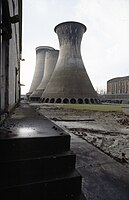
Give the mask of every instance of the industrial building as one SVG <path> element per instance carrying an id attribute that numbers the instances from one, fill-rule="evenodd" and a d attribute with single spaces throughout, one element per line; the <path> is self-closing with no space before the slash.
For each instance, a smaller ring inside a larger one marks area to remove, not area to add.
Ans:
<path id="1" fill-rule="evenodd" d="M 0 120 L 1 122 L 20 100 L 20 65 L 22 46 L 22 0 L 4 0 L 0 1 L 0 13 L 1 20 L 0 35 L 0 57 L 1 55 L 0 62 Z"/>
<path id="2" fill-rule="evenodd" d="M 107 81 L 107 94 L 100 97 L 102 101 L 106 102 L 115 103 L 129 103 L 129 76 L 125 76 L 123 77 L 118 77 L 111 79 Z"/>
<path id="3" fill-rule="evenodd" d="M 126 77 L 120 77 L 114 78 L 108 81 L 107 82 L 107 94 L 121 94 L 126 95 L 124 94 L 129 94 L 129 76 L 124 76 Z"/>

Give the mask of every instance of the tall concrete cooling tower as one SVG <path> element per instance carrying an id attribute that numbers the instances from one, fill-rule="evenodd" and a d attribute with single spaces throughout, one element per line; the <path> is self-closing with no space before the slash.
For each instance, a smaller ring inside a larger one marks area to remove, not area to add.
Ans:
<path id="1" fill-rule="evenodd" d="M 57 25 L 54 29 L 58 36 L 60 47 L 59 57 L 54 71 L 50 80 L 42 96 L 42 102 L 61 103 L 98 103 L 99 101 L 96 93 L 89 78 L 83 63 L 80 50 L 80 47 L 83 34 L 86 30 L 86 26 L 82 24 L 77 22 L 73 22 L 69 21 L 70 22 L 64 22 L 60 24 Z"/>
<path id="2" fill-rule="evenodd" d="M 32 94 L 30 97 L 31 100 L 36 100 L 36 101 L 40 100 L 41 97 L 43 92 L 45 89 L 47 84 L 50 79 L 53 72 L 58 58 L 59 52 L 59 50 L 55 50 L 54 49 L 47 51 L 45 56 L 44 69 L 44 74 L 42 79 L 41 82 L 37 88 Z"/>
<path id="3" fill-rule="evenodd" d="M 36 61 L 35 70 L 33 78 L 29 92 L 28 91 L 27 96 L 29 96 L 36 90 L 40 83 L 42 79 L 44 71 L 44 67 L 45 55 L 46 51 L 51 50 L 55 49 L 54 48 L 46 46 L 40 46 L 36 48 Z"/>

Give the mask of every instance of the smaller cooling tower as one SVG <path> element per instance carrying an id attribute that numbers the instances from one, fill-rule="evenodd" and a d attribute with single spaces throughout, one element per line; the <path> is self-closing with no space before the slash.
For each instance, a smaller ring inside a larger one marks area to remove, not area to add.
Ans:
<path id="1" fill-rule="evenodd" d="M 99 101 L 97 97 L 97 93 L 95 91 L 89 78 L 83 63 L 80 50 L 80 47 L 83 34 L 86 30 L 86 26 L 80 23 L 76 22 L 70 22 L 65 22 L 57 25 L 54 29 L 58 36 L 60 46 L 60 50 L 59 55 L 55 69 L 43 93 L 42 98 L 42 102 L 49 103 L 47 102 L 54 103 L 98 103 Z"/>
<path id="2" fill-rule="evenodd" d="M 45 57 L 44 70 L 44 74 L 40 84 L 37 88 L 32 94 L 33 95 L 29 96 L 37 101 L 38 99 L 39 101 L 41 97 L 43 93 L 43 91 L 44 91 L 49 80 L 50 79 L 53 72 L 58 58 L 59 50 L 49 50 L 48 52 L 47 50 Z"/>
<path id="3" fill-rule="evenodd" d="M 35 70 L 33 78 L 29 92 L 28 91 L 27 96 L 29 96 L 36 90 L 40 83 L 42 79 L 44 71 L 44 67 L 45 55 L 46 51 L 51 50 L 55 49 L 54 48 L 46 46 L 40 46 L 36 48 L 36 61 Z"/>

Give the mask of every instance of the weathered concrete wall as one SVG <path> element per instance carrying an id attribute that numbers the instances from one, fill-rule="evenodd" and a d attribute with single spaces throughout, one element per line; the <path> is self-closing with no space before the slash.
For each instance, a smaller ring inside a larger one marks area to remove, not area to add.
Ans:
<path id="1" fill-rule="evenodd" d="M 1 70 L 1 77 L 0 75 L 1 79 L 0 84 L 1 96 L 0 94 L 1 102 L 1 112 L 2 114 L 5 110 L 5 100 L 6 86 L 6 72 L 5 68 L 6 58 L 5 59 L 6 55 L 5 57 L 6 53 L 5 54 L 6 50 L 6 45 L 7 45 L 5 40 L 3 40 L 2 45 L 2 55 Z"/>
<path id="2" fill-rule="evenodd" d="M 21 40 L 22 34 L 21 30 L 22 26 L 22 0 L 4 0 L 6 1 L 2 1 L 2 23 L 4 28 L 2 29 L 1 44 L 1 50 L 2 60 L 0 68 L 1 73 L 0 80 L 1 85 L 0 90 L 0 111 L 1 116 L 5 114 L 3 113 L 8 113 L 16 104 L 20 99 L 20 67 L 21 47 Z"/>
<path id="3" fill-rule="evenodd" d="M 0 116 L 3 116 L 7 111 L 8 107 L 7 100 L 8 96 L 7 92 L 8 82 L 8 66 L 9 44 L 9 40 L 11 36 L 11 30 L 9 22 L 8 24 L 9 14 L 8 1 L 6 0 L 4 1 L 0 1 L 0 24 L 1 22 L 3 26 L 0 27 L 0 61 Z M 3 11 L 4 9 L 4 13 Z"/>
<path id="4" fill-rule="evenodd" d="M 20 82 L 19 78 L 20 68 L 20 58 L 19 41 L 19 23 L 15 23 L 11 25 L 12 29 L 12 37 L 9 42 L 9 109 L 10 109 L 19 101 L 20 95 L 19 97 L 20 91 Z M 11 17 L 19 14 L 18 11 L 18 0 L 12 0 L 14 1 L 9 1 L 10 15 Z"/>

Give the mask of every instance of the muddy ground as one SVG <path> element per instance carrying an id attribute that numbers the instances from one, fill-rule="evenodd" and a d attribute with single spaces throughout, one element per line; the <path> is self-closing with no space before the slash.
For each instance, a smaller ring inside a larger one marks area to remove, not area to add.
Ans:
<path id="1" fill-rule="evenodd" d="M 68 109 L 64 108 L 59 105 L 51 104 L 40 104 L 32 103 L 34 104 L 30 104 L 35 107 L 35 108 L 39 113 L 44 115 L 50 119 L 59 126 L 66 130 L 66 131 L 70 133 L 70 132 L 80 136 L 82 138 L 95 146 L 101 150 L 126 166 L 129 167 L 129 116 L 125 115 L 125 113 L 121 112 L 104 112 L 92 111 L 82 110 Z"/>

